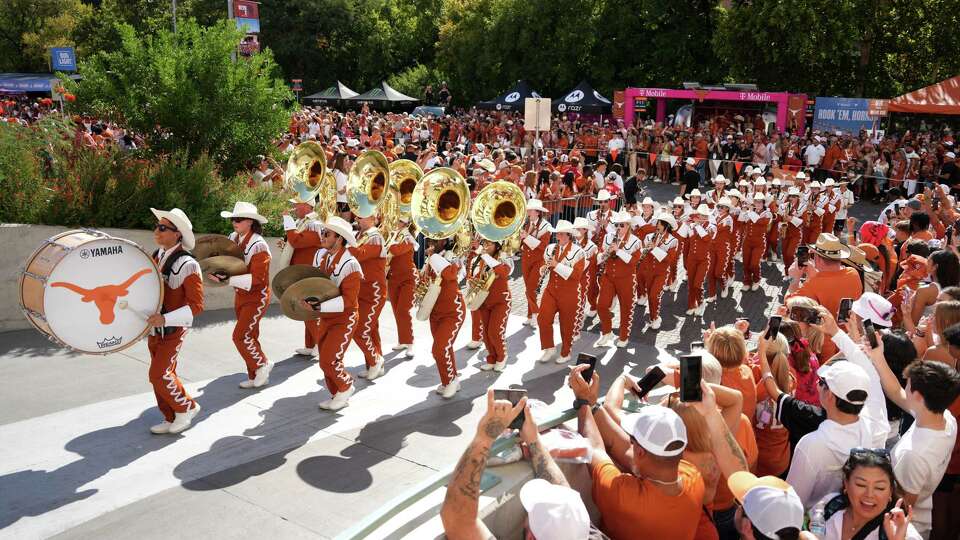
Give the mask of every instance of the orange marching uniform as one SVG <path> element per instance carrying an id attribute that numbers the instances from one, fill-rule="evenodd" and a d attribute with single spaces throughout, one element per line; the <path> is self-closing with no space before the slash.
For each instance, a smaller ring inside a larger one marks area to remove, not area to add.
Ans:
<path id="1" fill-rule="evenodd" d="M 414 261 L 414 254 L 418 247 L 415 239 L 409 230 L 405 230 L 401 239 L 388 248 L 389 260 L 386 279 L 388 296 L 397 325 L 398 341 L 398 346 L 413 346 L 412 314 L 414 290 L 416 285 L 416 269 Z"/>
<path id="2" fill-rule="evenodd" d="M 541 217 L 545 208 L 534 222 L 529 220 L 525 227 L 526 236 L 521 243 L 521 270 L 525 287 L 528 322 L 532 324 L 538 311 L 537 296 L 537 290 L 541 275 L 540 270 L 544 262 L 544 252 L 549 242 L 551 231 L 550 223 Z M 528 203 L 528 210 L 534 210 L 543 209 L 542 203 L 536 199 L 531 199 Z"/>
<path id="3" fill-rule="evenodd" d="M 471 329 L 471 340 L 467 347 L 469 349 L 478 349 L 484 342 L 482 318 L 480 314 L 475 311 L 470 311 Z M 465 268 L 474 269 L 479 258 L 472 250 L 466 254 L 465 261 Z"/>
<path id="4" fill-rule="evenodd" d="M 803 239 L 803 228 L 807 212 L 806 204 L 801 201 L 799 190 L 791 187 L 788 192 L 787 201 L 782 207 L 781 214 L 783 221 L 784 231 L 782 243 L 782 256 L 785 270 L 791 267 L 796 257 L 797 249 Z"/>
<path id="5" fill-rule="evenodd" d="M 819 183 L 815 181 L 810 184 L 811 191 L 808 195 L 807 202 L 808 212 L 809 210 L 808 219 L 803 231 L 803 242 L 807 244 L 815 244 L 820 233 L 824 231 L 823 226 L 823 220 L 827 199 L 819 191 Z"/>
<path id="6" fill-rule="evenodd" d="M 451 397 L 459 387 L 455 354 L 453 344 L 464 321 L 466 308 L 459 287 L 461 268 L 459 262 L 454 262 L 442 255 L 434 253 L 428 260 L 427 280 L 433 281 L 436 277 L 440 276 L 440 292 L 429 315 L 429 322 L 433 339 L 432 354 L 436 363 L 442 384 L 442 392 L 445 397 Z"/>
<path id="7" fill-rule="evenodd" d="M 778 194 L 771 193 L 767 198 L 768 203 L 766 208 L 770 211 L 772 218 L 766 237 L 766 241 L 767 251 L 764 253 L 763 258 L 775 261 L 778 259 L 778 246 L 780 239 L 781 226 L 783 222 L 780 213 L 781 200 Z"/>
<path id="8" fill-rule="evenodd" d="M 591 223 L 584 218 L 575 218 L 574 227 L 580 230 L 580 237 L 578 244 L 584 252 L 585 267 L 581 277 L 581 284 L 578 313 L 575 323 L 573 341 L 579 339 L 587 312 L 587 306 L 589 305 L 590 316 L 596 315 L 596 299 L 592 297 L 590 291 L 594 288 L 598 289 L 598 246 L 589 238 L 592 227 Z"/>
<path id="9" fill-rule="evenodd" d="M 621 212 L 613 219 L 628 229 L 619 229 L 615 235 L 606 235 L 600 261 L 604 267 L 600 276 L 600 292 L 598 306 L 601 323 L 602 338 L 598 342 L 599 346 L 610 346 L 612 338 L 612 314 L 611 309 L 614 297 L 619 300 L 620 317 L 619 340 L 625 343 L 631 332 L 634 309 L 634 296 L 636 285 L 636 266 L 640 258 L 640 241 L 629 232 L 630 216 L 625 212 Z"/>
<path id="10" fill-rule="evenodd" d="M 471 276 L 476 277 L 481 277 L 492 271 L 495 277 L 488 291 L 488 295 L 479 308 L 472 312 L 472 316 L 483 329 L 481 337 L 487 351 L 485 365 L 501 371 L 506 363 L 505 333 L 510 307 L 511 296 L 508 281 L 513 269 L 513 262 L 508 258 L 497 259 L 485 253 L 474 258 L 474 263 L 471 269 Z"/>
<path id="11" fill-rule="evenodd" d="M 685 246 L 684 263 L 687 276 L 688 295 L 687 314 L 693 314 L 693 310 L 700 308 L 703 302 L 703 291 L 704 281 L 709 270 L 711 255 L 711 248 L 716 228 L 709 222 L 710 210 L 705 204 L 701 204 L 690 214 L 690 219 L 678 229 L 678 234 L 683 237 Z"/>
<path id="12" fill-rule="evenodd" d="M 671 260 L 678 248 L 678 240 L 672 235 L 672 225 L 670 230 L 649 233 L 644 240 L 644 246 L 641 251 L 640 267 L 645 269 L 641 274 L 642 280 L 641 289 L 647 300 L 649 317 L 652 329 L 658 329 L 661 321 L 660 317 L 661 297 L 666 284 Z M 664 215 L 659 218 L 673 220 L 671 216 Z"/>
<path id="13" fill-rule="evenodd" d="M 538 325 L 541 348 L 544 352 L 541 362 L 549 361 L 554 351 L 553 320 L 559 315 L 561 342 L 560 355 L 557 359 L 557 363 L 563 363 L 569 360 L 580 302 L 582 277 L 586 263 L 583 250 L 572 240 L 561 248 L 557 243 L 551 244 L 546 251 L 546 258 L 556 264 L 553 268 L 545 267 L 548 275 L 542 298 L 541 307 L 538 317 Z M 569 235 L 573 233 L 572 224 L 561 219 L 556 229 L 560 232 L 562 226 Z"/>
<path id="14" fill-rule="evenodd" d="M 320 313 L 315 338 L 319 351 L 319 365 L 323 373 L 326 387 L 333 396 L 351 390 L 354 381 L 344 368 L 343 358 L 355 331 L 358 321 L 359 297 L 363 274 L 360 264 L 349 251 L 347 246 L 334 252 L 322 249 L 316 253 L 314 265 L 328 275 L 331 280 L 339 287 L 340 295 L 320 303 Z"/>
<path id="15" fill-rule="evenodd" d="M 759 288 L 760 280 L 760 261 L 766 250 L 766 240 L 767 230 L 773 215 L 767 210 L 765 197 L 761 194 L 757 194 L 754 200 L 755 204 L 760 203 L 761 207 L 758 213 L 756 206 L 747 210 L 742 211 L 739 218 L 744 230 L 744 236 L 742 254 L 745 287 Z"/>
<path id="16" fill-rule="evenodd" d="M 285 241 L 294 249 L 289 265 L 312 265 L 316 252 L 320 248 L 322 227 L 311 215 L 296 221 L 288 215 L 283 215 L 283 223 L 285 234 Z M 313 349 L 317 344 L 313 341 L 316 330 L 317 321 L 305 321 L 304 344 L 304 349 Z"/>
<path id="17" fill-rule="evenodd" d="M 193 319 L 203 311 L 204 297 L 200 264 L 178 244 L 167 250 L 158 250 L 153 256 L 161 270 L 164 281 L 164 292 L 161 313 L 164 317 L 164 326 L 162 333 L 154 329 L 148 337 L 147 343 L 151 358 L 149 377 L 157 402 L 158 407 L 167 422 L 173 422 L 176 413 L 184 413 L 196 407 L 196 403 L 184 388 L 176 372 L 178 356 L 188 328 L 192 325 Z"/>
<path id="18" fill-rule="evenodd" d="M 356 246 L 348 248 L 361 267 L 363 276 L 358 298 L 358 322 L 352 338 L 363 353 L 366 365 L 368 369 L 382 361 L 382 348 L 379 330 L 379 317 L 385 303 L 387 290 L 384 245 L 383 238 L 378 229 L 372 226 L 359 234 Z"/>
<path id="19" fill-rule="evenodd" d="M 647 235 L 656 231 L 655 214 L 651 211 L 650 215 L 645 217 L 642 215 L 632 217 L 632 232 L 634 236 L 642 241 Z M 650 270 L 638 265 L 636 268 L 636 291 L 635 295 L 637 304 L 642 305 L 646 304 L 646 293 L 643 286 L 645 275 Z M 652 204 L 654 202 L 649 197 L 644 200 L 643 205 L 650 204 L 651 210 L 655 209 Z"/>
<path id="20" fill-rule="evenodd" d="M 615 233 L 616 229 L 609 220 L 613 213 L 608 204 L 612 197 L 605 189 L 598 192 L 596 201 L 601 205 L 598 209 L 588 212 L 586 220 L 591 227 L 585 234 L 592 235 L 591 242 L 596 249 L 592 270 L 588 265 L 587 272 L 592 272 L 587 278 L 587 287 L 584 291 L 586 299 L 589 304 L 591 313 L 597 311 L 599 292 L 599 272 L 597 255 L 606 235 Z"/>
<path id="21" fill-rule="evenodd" d="M 834 179 L 827 179 L 824 185 L 825 189 L 823 196 L 824 198 L 824 208 L 825 212 L 822 221 L 822 232 L 833 234 L 836 220 L 837 214 L 842 204 L 842 196 L 832 188 L 836 185 Z"/>
<path id="22" fill-rule="evenodd" d="M 251 231 L 241 240 L 236 232 L 230 234 L 230 239 L 241 246 L 249 273 L 230 277 L 228 282 L 235 290 L 235 309 L 237 320 L 232 337 L 234 343 L 245 363 L 249 379 L 253 380 L 259 368 L 270 365 L 262 350 L 259 340 L 259 324 L 269 304 L 271 294 L 269 284 L 270 251 L 266 241 L 258 234 Z"/>
<path id="23" fill-rule="evenodd" d="M 727 277 L 727 265 L 732 255 L 734 238 L 733 237 L 733 218 L 727 213 L 721 217 L 720 215 L 715 215 L 715 232 L 710 254 L 710 265 L 707 276 L 708 288 L 707 296 L 711 299 L 716 298 L 718 289 L 726 293 L 725 285 Z M 726 204 L 729 209 L 729 198 L 718 202 L 718 207 Z"/>

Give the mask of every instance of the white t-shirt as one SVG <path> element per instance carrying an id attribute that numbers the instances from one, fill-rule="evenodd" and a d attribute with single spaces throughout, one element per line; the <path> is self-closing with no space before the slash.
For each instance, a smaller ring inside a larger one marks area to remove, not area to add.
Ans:
<path id="1" fill-rule="evenodd" d="M 622 151 L 625 145 L 625 141 L 621 138 L 612 138 L 608 143 L 608 149 L 611 153 L 614 150 Z"/>
<path id="2" fill-rule="evenodd" d="M 849 188 L 845 191 L 838 192 L 842 196 L 841 205 L 836 215 L 836 219 L 839 221 L 846 219 L 849 207 L 856 203 L 854 193 Z"/>
<path id="3" fill-rule="evenodd" d="M 826 523 L 826 533 L 823 540 L 841 540 L 842 536 L 842 528 L 843 520 L 846 510 L 841 510 L 834 513 Z M 906 540 L 922 540 L 922 536 L 914 526 L 912 522 L 908 527 L 906 536 Z M 882 527 L 882 524 L 865 537 L 865 540 L 879 540 L 879 532 Z M 833 493 L 824 498 L 828 501 L 835 497 L 839 493 Z"/>
<path id="4" fill-rule="evenodd" d="M 925 534 L 932 527 L 932 494 L 944 475 L 957 437 L 957 421 L 949 411 L 944 411 L 946 426 L 945 430 L 941 431 L 924 428 L 919 428 L 915 422 L 892 449 L 891 455 L 897 480 L 905 491 L 919 495 L 913 509 L 913 523 L 921 534 Z"/>
<path id="5" fill-rule="evenodd" d="M 263 180 L 274 171 L 270 169 L 261 172 L 258 168 L 253 174 L 254 181 L 256 185 L 261 186 L 272 186 L 272 182 Z"/>
<path id="6" fill-rule="evenodd" d="M 334 170 L 333 174 L 336 180 L 336 184 L 338 192 L 337 197 L 337 202 L 340 203 L 340 202 L 345 203 L 347 202 L 346 188 L 347 184 L 347 174 L 346 174 L 339 170 Z M 344 190 L 344 192 L 340 194 L 340 190 Z"/>
<path id="7" fill-rule="evenodd" d="M 817 166 L 825 155 L 825 149 L 821 144 L 817 143 L 818 144 L 811 145 L 807 147 L 804 153 L 808 166 Z"/>

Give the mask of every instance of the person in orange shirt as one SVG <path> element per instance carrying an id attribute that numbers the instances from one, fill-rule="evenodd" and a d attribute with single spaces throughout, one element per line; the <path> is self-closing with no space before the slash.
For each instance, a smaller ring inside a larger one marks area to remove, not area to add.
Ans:
<path id="1" fill-rule="evenodd" d="M 201 269 L 199 264 L 188 251 L 196 244 L 190 220 L 182 210 L 175 208 L 169 211 L 150 209 L 158 221 L 154 229 L 154 239 L 159 248 L 152 256 L 160 269 L 164 285 L 163 304 L 160 310 L 148 318 L 147 322 L 152 328 L 147 343 L 151 359 L 149 371 L 149 380 L 153 388 L 158 407 L 164 418 L 163 422 L 150 428 L 153 434 L 179 433 L 189 428 L 193 419 L 202 408 L 186 391 L 176 372 L 178 356 L 188 328 L 192 326 L 193 319 L 203 311 L 204 300 Z"/>
<path id="2" fill-rule="evenodd" d="M 301 301 L 301 306 L 319 312 L 319 322 L 315 339 L 319 349 L 319 364 L 324 376 L 324 382 L 332 397 L 318 405 L 321 409 L 335 411 L 347 406 L 349 399 L 355 391 L 352 378 L 344 368 L 343 357 L 355 331 L 358 319 L 359 294 L 363 276 L 361 265 L 350 252 L 349 247 L 355 247 L 357 243 L 350 224 L 338 216 L 332 216 L 325 222 L 321 249 L 315 255 L 314 266 L 325 272 L 339 289 L 340 295 L 317 304 L 310 304 L 305 300 Z"/>
<path id="3" fill-rule="evenodd" d="M 502 243 L 484 240 L 481 246 L 482 252 L 474 259 L 474 263 L 471 267 L 471 277 L 485 280 L 488 273 L 492 272 L 494 277 L 483 302 L 471 315 L 482 329 L 482 339 L 487 351 L 486 360 L 479 368 L 484 371 L 494 370 L 501 373 L 505 368 L 506 358 L 505 329 L 509 314 L 511 298 L 508 281 L 513 269 L 513 261 L 501 253 Z"/>
<path id="4" fill-rule="evenodd" d="M 426 278 L 432 282 L 437 277 L 440 281 L 440 291 L 429 314 L 430 329 L 433 339 L 432 354 L 436 363 L 442 384 L 436 390 L 445 399 L 451 399 L 460 387 L 453 344 L 465 318 L 466 306 L 459 288 L 461 277 L 461 267 L 451 252 L 435 253 L 436 246 L 432 245 L 427 250 L 427 271 Z"/>
<path id="5" fill-rule="evenodd" d="M 718 360 L 722 368 L 721 381 L 722 385 L 738 391 L 742 394 L 742 412 L 751 420 L 754 416 L 756 405 L 756 385 L 751 368 L 744 363 L 747 359 L 747 349 L 742 330 L 732 325 L 727 325 L 708 332 L 705 342 L 706 349 Z"/>
<path id="6" fill-rule="evenodd" d="M 631 233 L 631 216 L 625 211 L 613 212 L 610 222 L 616 226 L 616 232 L 605 237 L 599 260 L 603 268 L 600 273 L 600 288 L 598 306 L 601 324 L 601 337 L 593 346 L 597 348 L 614 345 L 614 335 L 612 331 L 612 305 L 614 297 L 618 299 L 620 314 L 619 338 L 616 342 L 616 346 L 625 347 L 631 331 L 635 304 L 636 267 L 641 255 L 641 241 Z"/>
<path id="7" fill-rule="evenodd" d="M 535 328 L 537 323 L 536 316 L 539 310 L 537 302 L 537 291 L 541 276 L 540 270 L 544 263 L 544 253 L 548 245 L 552 229 L 549 222 L 542 218 L 547 211 L 540 199 L 529 199 L 527 203 L 527 221 L 520 233 L 521 247 L 521 270 L 524 282 L 527 305 L 527 320 L 525 324 Z"/>
<path id="8" fill-rule="evenodd" d="M 776 404 L 779 393 L 774 397 L 767 389 L 767 382 L 762 375 L 765 371 L 771 375 L 778 390 L 792 395 L 797 385 L 798 373 L 789 363 L 790 346 L 784 334 L 779 334 L 776 338 L 769 340 L 764 337 L 759 338 L 757 353 L 750 364 L 756 381 L 757 408 L 753 421 L 758 451 L 757 474 L 779 476 L 786 473 L 791 459 L 789 439 L 789 433 L 778 419 Z"/>
<path id="9" fill-rule="evenodd" d="M 823 228 L 823 218 L 826 212 L 827 201 L 827 197 L 821 193 L 821 186 L 819 182 L 814 181 L 809 184 L 809 192 L 807 196 L 807 219 L 803 231 L 803 242 L 807 244 L 815 243 L 821 232 L 826 231 Z"/>
<path id="10" fill-rule="evenodd" d="M 312 204 L 298 202 L 294 203 L 294 213 L 297 220 L 290 216 L 290 212 L 285 210 L 282 215 L 285 238 L 278 243 L 283 253 L 288 247 L 292 248 L 292 255 L 289 261 L 289 265 L 312 265 L 315 254 L 321 244 L 320 234 L 322 230 L 321 225 L 316 220 L 317 215 L 312 210 Z M 304 321 L 305 330 L 304 335 L 304 347 L 295 350 L 295 354 L 303 356 L 316 356 L 314 337 L 317 321 Z"/>
<path id="11" fill-rule="evenodd" d="M 839 164 L 840 160 L 844 159 L 845 153 L 839 144 L 839 140 L 835 137 L 831 137 L 832 141 L 823 158 L 821 164 L 821 168 L 825 170 L 829 176 Z"/>
<path id="12" fill-rule="evenodd" d="M 548 246 L 545 252 L 545 263 L 541 271 L 547 281 L 543 293 L 538 320 L 541 348 L 543 352 L 539 362 L 549 362 L 556 352 L 553 331 L 553 321 L 559 315 L 561 335 L 561 351 L 555 363 L 567 363 L 570 359 L 573 338 L 576 331 L 575 326 L 583 292 L 581 287 L 582 277 L 586 264 L 584 252 L 573 240 L 575 229 L 569 221 L 559 220 L 555 228 L 557 242 Z"/>
<path id="13" fill-rule="evenodd" d="M 772 218 L 772 214 L 766 207 L 766 199 L 762 193 L 756 193 L 753 198 L 753 208 L 741 212 L 739 217 L 744 229 L 743 252 L 742 256 L 744 271 L 744 289 L 756 290 L 760 289 L 760 265 L 761 259 L 766 250 L 766 240 L 767 230 Z"/>
<path id="14" fill-rule="evenodd" d="M 388 246 L 386 256 L 386 272 L 387 293 L 397 326 L 398 342 L 393 348 L 394 351 L 401 351 L 408 357 L 413 354 L 413 335 L 411 309 L 413 308 L 413 295 L 416 284 L 416 269 L 414 259 L 414 255 L 418 248 L 416 240 L 410 230 L 409 224 L 401 218 L 401 224 L 404 228 L 402 234 L 398 240 Z"/>
<path id="15" fill-rule="evenodd" d="M 269 304 L 270 296 L 269 278 L 270 252 L 268 245 L 261 235 L 263 225 L 268 219 L 258 214 L 255 205 L 242 201 L 236 203 L 232 212 L 224 211 L 220 215 L 232 221 L 234 231 L 229 238 L 239 245 L 244 255 L 244 260 L 249 273 L 229 277 L 213 274 L 208 274 L 209 279 L 217 283 L 227 283 L 235 289 L 235 309 L 237 321 L 232 338 L 235 346 L 246 364 L 248 379 L 240 383 L 241 388 L 248 389 L 261 387 L 267 384 L 273 364 L 264 356 L 259 340 L 259 324 Z"/>

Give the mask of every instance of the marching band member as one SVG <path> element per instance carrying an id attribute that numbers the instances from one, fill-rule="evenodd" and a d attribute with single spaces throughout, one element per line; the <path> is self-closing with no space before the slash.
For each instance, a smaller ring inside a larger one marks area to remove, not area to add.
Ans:
<path id="1" fill-rule="evenodd" d="M 188 251 L 194 247 L 195 241 L 191 222 L 182 210 L 175 208 L 169 212 L 150 208 L 158 221 L 154 231 L 154 240 L 160 248 L 152 255 L 161 270 L 164 284 L 163 304 L 160 312 L 149 317 L 147 323 L 154 328 L 149 335 L 147 343 L 151 358 L 149 380 L 153 387 L 158 407 L 165 418 L 163 422 L 150 428 L 153 434 L 179 433 L 188 428 L 201 407 L 185 390 L 176 372 L 178 355 L 188 328 L 192 326 L 193 318 L 203 311 L 204 299 L 200 265 Z"/>
<path id="2" fill-rule="evenodd" d="M 817 239 L 822 231 L 823 217 L 825 213 L 826 199 L 821 193 L 821 185 L 818 181 L 814 181 L 809 184 L 809 192 L 807 196 L 807 222 L 804 228 L 803 239 L 804 243 L 809 244 L 815 244 Z"/>
<path id="3" fill-rule="evenodd" d="M 494 370 L 501 373 L 506 366 L 505 347 L 505 331 L 510 309 L 511 296 L 509 286 L 509 277 L 513 270 L 513 261 L 501 253 L 502 243 L 483 240 L 481 244 L 482 253 L 475 258 L 471 271 L 473 277 L 480 277 L 491 271 L 495 276 L 482 305 L 471 314 L 477 318 L 482 328 L 482 338 L 487 351 L 486 360 L 479 368 L 484 371 Z"/>
<path id="4" fill-rule="evenodd" d="M 739 219 L 743 225 L 744 233 L 743 248 L 744 289 L 756 290 L 760 288 L 760 260 L 766 249 L 766 239 L 767 229 L 772 219 L 772 215 L 766 206 L 766 197 L 759 192 L 754 195 L 752 208 L 741 212 Z"/>
<path id="5" fill-rule="evenodd" d="M 630 231 L 631 217 L 627 212 L 621 211 L 613 214 L 611 221 L 617 228 L 616 233 L 607 235 L 604 240 L 603 249 L 600 255 L 600 264 L 604 266 L 600 276 L 600 290 L 598 304 L 602 335 L 593 347 L 608 347 L 614 344 L 614 336 L 612 332 L 612 316 L 611 309 L 614 297 L 618 298 L 620 313 L 619 340 L 615 343 L 619 347 L 626 346 L 632 326 L 636 275 L 636 266 L 640 257 L 640 242 Z"/>
<path id="6" fill-rule="evenodd" d="M 633 233 L 636 238 L 643 240 L 649 234 L 655 231 L 657 226 L 656 217 L 658 206 L 650 197 L 645 197 L 640 204 L 641 210 L 641 214 L 632 216 L 632 223 Z M 645 305 L 647 301 L 645 290 L 642 285 L 641 272 L 641 267 L 637 267 L 635 301 L 637 305 Z"/>
<path id="7" fill-rule="evenodd" d="M 723 174 L 719 174 L 713 179 L 714 189 L 707 193 L 706 202 L 711 209 L 715 207 L 718 202 L 726 196 L 725 186 L 728 182 L 728 181 Z"/>
<path id="8" fill-rule="evenodd" d="M 575 229 L 569 221 L 560 219 L 555 228 L 556 242 L 548 246 L 545 253 L 546 259 L 543 272 L 547 281 L 543 294 L 538 320 L 541 347 L 543 352 L 539 362 L 548 362 L 556 352 L 553 334 L 553 322 L 558 313 L 561 333 L 561 348 L 557 363 L 564 363 L 570 360 L 572 343 L 582 294 L 582 277 L 586 263 L 583 249 L 573 241 Z"/>
<path id="9" fill-rule="evenodd" d="M 297 220 L 292 219 L 288 210 L 283 211 L 282 216 L 285 235 L 285 239 L 279 242 L 281 251 L 284 247 L 284 243 L 289 244 L 293 249 L 289 265 L 312 265 L 315 255 L 321 244 L 320 233 L 322 232 L 321 225 L 316 220 L 317 215 L 312 210 L 312 206 L 308 203 L 301 203 L 295 199 L 291 199 Z M 310 320 L 304 322 L 305 329 L 304 336 L 304 347 L 296 349 L 295 354 L 303 356 L 316 356 L 316 344 L 313 340 L 316 332 L 317 321 Z"/>
<path id="10" fill-rule="evenodd" d="M 540 278 L 540 270 L 544 263 L 544 252 L 549 242 L 551 231 L 551 227 L 548 221 L 542 218 L 547 211 L 539 199 L 530 199 L 526 206 L 528 217 L 527 223 L 520 233 L 521 247 L 521 266 L 527 303 L 527 319 L 526 324 L 532 327 L 536 326 L 536 315 L 538 311 L 537 298 L 537 288 Z"/>
<path id="11" fill-rule="evenodd" d="M 640 289 L 648 300 L 649 309 L 650 329 L 659 329 L 662 322 L 660 315 L 660 300 L 666 283 L 671 256 L 677 250 L 678 242 L 672 233 L 676 226 L 676 222 L 672 216 L 663 212 L 655 218 L 655 232 L 650 232 L 644 239 L 639 268 L 642 270 L 637 274 L 641 280 Z"/>
<path id="12" fill-rule="evenodd" d="M 467 349 L 474 350 L 480 349 L 484 344 L 484 332 L 481 315 L 474 310 L 470 311 L 471 331 L 471 341 L 466 345 Z M 483 248 L 478 235 L 474 235 L 471 244 L 471 250 L 466 254 L 465 261 L 465 267 L 471 270 L 475 268 L 479 259 L 479 254 Z"/>
<path id="13" fill-rule="evenodd" d="M 689 207 L 691 212 L 695 211 L 703 201 L 703 196 L 699 189 L 695 189 L 689 193 L 685 194 L 684 196 L 688 201 Z"/>
<path id="14" fill-rule="evenodd" d="M 701 204 L 691 215 L 689 221 L 680 228 L 679 234 L 685 238 L 686 250 L 684 257 L 685 270 L 687 274 L 688 294 L 688 308 L 686 312 L 689 316 L 696 314 L 702 315 L 705 308 L 703 300 L 703 285 L 711 265 L 711 249 L 716 229 L 715 225 L 710 222 L 711 211 L 706 204 Z"/>
<path id="15" fill-rule="evenodd" d="M 427 250 L 427 279 L 431 281 L 436 277 L 440 276 L 440 293 L 429 315 L 430 328 L 433 339 L 432 353 L 440 375 L 441 384 L 436 390 L 446 399 L 452 398 L 459 389 L 459 381 L 453 344 L 464 320 L 466 307 L 459 288 L 459 283 L 462 278 L 460 264 L 451 252 L 435 253 L 436 245 L 431 245 Z"/>
<path id="16" fill-rule="evenodd" d="M 728 259 L 724 274 L 724 288 L 728 287 L 733 280 L 735 275 L 735 270 L 734 259 L 742 259 L 743 224 L 738 220 L 741 213 L 742 197 L 742 193 L 732 190 L 727 193 L 731 201 L 730 213 L 733 223 L 733 229 L 731 249 L 731 254 Z"/>
<path id="17" fill-rule="evenodd" d="M 386 293 L 386 261 L 384 253 L 384 240 L 376 224 L 376 216 L 356 217 L 360 232 L 356 246 L 347 248 L 360 264 L 363 275 L 358 300 L 358 322 L 353 334 L 353 340 L 363 352 L 366 368 L 359 375 L 372 381 L 385 373 L 379 329 L 379 317 L 384 305 Z"/>
<path id="18" fill-rule="evenodd" d="M 596 316 L 596 297 L 590 295 L 593 290 L 599 291 L 597 280 L 598 263 L 597 258 L 599 250 L 596 244 L 591 240 L 592 226 L 588 220 L 582 217 L 577 217 L 573 223 L 575 233 L 578 237 L 577 243 L 584 252 L 585 266 L 581 281 L 580 307 L 578 313 L 578 322 L 575 322 L 574 341 L 578 339 L 586 316 L 592 317 Z M 586 309 L 589 304 L 589 311 Z"/>
<path id="19" fill-rule="evenodd" d="M 238 244 L 242 250 L 249 273 L 224 279 L 214 274 L 209 275 L 210 279 L 217 282 L 227 281 L 235 290 L 235 309 L 237 320 L 233 333 L 233 341 L 247 368 L 248 380 L 241 382 L 240 387 L 246 389 L 262 387 L 269 382 L 269 374 L 273 366 L 264 355 L 259 340 L 259 323 L 265 312 L 270 301 L 269 270 L 271 257 L 268 245 L 261 235 L 263 223 L 267 223 L 268 219 L 258 214 L 256 206 L 249 202 L 236 202 L 232 212 L 222 211 L 220 216 L 231 220 L 234 231 L 229 238 Z"/>
<path id="20" fill-rule="evenodd" d="M 412 352 L 413 338 L 412 317 L 413 299 L 417 273 L 414 260 L 414 254 L 419 248 L 416 239 L 410 231 L 409 224 L 401 218 L 401 224 L 404 228 L 401 238 L 389 246 L 384 256 L 388 258 L 386 282 L 389 301 L 397 324 L 398 344 L 393 347 L 393 351 L 404 351 L 405 356 L 410 356 Z"/>
<path id="21" fill-rule="evenodd" d="M 597 246 L 602 245 L 605 235 L 615 233 L 615 227 L 611 222 L 610 218 L 615 211 L 611 205 L 615 203 L 615 199 L 607 189 L 600 189 L 597 194 L 595 200 L 598 204 L 598 208 L 587 213 L 587 220 L 591 223 L 594 236 L 593 241 Z"/>
<path id="22" fill-rule="evenodd" d="M 710 266 L 707 277 L 708 289 L 708 297 L 706 302 L 710 302 L 716 299 L 718 287 L 723 298 L 728 297 L 726 274 L 728 261 L 732 257 L 733 241 L 733 219 L 730 214 L 731 199 L 724 197 L 717 202 L 714 212 L 714 221 L 716 229 L 711 247 Z"/>
<path id="23" fill-rule="evenodd" d="M 785 196 L 780 192 L 781 180 L 775 179 L 771 182 L 767 197 L 767 209 L 771 212 L 772 218 L 766 237 L 766 244 L 767 250 L 762 257 L 766 260 L 775 261 L 779 260 L 778 249 L 782 220 L 780 209 L 784 202 Z"/>
<path id="24" fill-rule="evenodd" d="M 668 266 L 667 287 L 671 292 L 677 292 L 682 280 L 680 276 L 680 259 L 686 249 L 685 238 L 679 234 L 679 227 L 674 227 L 671 233 L 678 242 L 677 248 L 671 254 Z M 671 213 L 676 224 L 681 224 L 686 221 L 689 210 L 685 203 L 679 196 L 673 200 Z"/>
<path id="25" fill-rule="evenodd" d="M 340 295 L 313 305 L 303 300 L 301 305 L 320 313 L 315 339 L 319 350 L 319 364 L 324 376 L 324 382 L 332 397 L 318 404 L 321 409 L 335 411 L 344 408 L 355 391 L 352 378 L 344 368 L 343 357 L 354 334 L 358 319 L 359 297 L 363 274 L 361 265 L 348 249 L 356 246 L 357 242 L 350 223 L 338 216 L 330 216 L 323 225 L 322 248 L 315 255 L 314 266 L 325 272 L 339 289 Z"/>
<path id="26" fill-rule="evenodd" d="M 842 203 L 841 196 L 835 191 L 836 181 L 832 178 L 827 178 L 823 184 L 824 190 L 823 196 L 824 200 L 824 208 L 825 212 L 823 216 L 822 225 L 822 231 L 833 234 L 837 215 Z"/>
<path id="27" fill-rule="evenodd" d="M 786 202 L 781 209 L 782 221 L 781 225 L 784 229 L 782 245 L 782 256 L 785 268 L 790 268 L 795 260 L 797 249 L 803 239 L 803 227 L 807 213 L 806 204 L 802 201 L 799 189 L 791 186 L 787 192 Z"/>

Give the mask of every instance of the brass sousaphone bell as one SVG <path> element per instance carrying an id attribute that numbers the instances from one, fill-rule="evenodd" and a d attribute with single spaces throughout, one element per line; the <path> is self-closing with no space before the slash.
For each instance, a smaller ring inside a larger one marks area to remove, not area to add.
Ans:
<path id="1" fill-rule="evenodd" d="M 290 155 L 284 175 L 284 187 L 295 192 L 295 202 L 312 204 L 319 199 L 314 208 L 320 220 L 324 221 L 330 216 L 336 214 L 336 199 L 337 193 L 336 180 L 327 167 L 326 154 L 322 146 L 314 141 L 307 141 L 297 146 Z"/>
<path id="2" fill-rule="evenodd" d="M 423 176 L 413 192 L 411 199 L 411 219 L 419 230 L 425 237 L 433 239 L 445 239 L 457 234 L 467 223 L 469 217 L 471 202 L 469 186 L 461 174 L 450 168 L 442 167 L 430 171 Z"/>
<path id="3" fill-rule="evenodd" d="M 362 218 L 374 216 L 385 201 L 389 187 L 390 173 L 388 161 L 380 151 L 368 150 L 360 154 L 348 173 L 347 184 L 347 201 L 351 211 L 355 215 Z"/>

